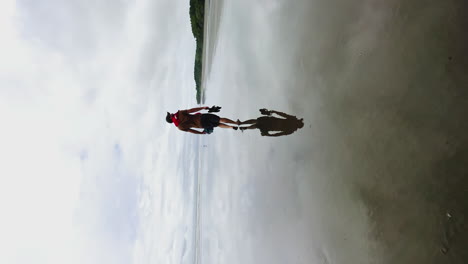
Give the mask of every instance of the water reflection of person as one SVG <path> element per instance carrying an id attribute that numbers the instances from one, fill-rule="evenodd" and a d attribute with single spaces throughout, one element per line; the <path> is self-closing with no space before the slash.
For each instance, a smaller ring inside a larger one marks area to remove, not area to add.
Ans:
<path id="1" fill-rule="evenodd" d="M 303 119 L 298 119 L 297 117 L 273 110 L 260 109 L 260 113 L 264 115 L 256 119 L 251 119 L 239 123 L 242 125 L 250 124 L 252 126 L 244 127 L 240 127 L 240 130 L 243 131 L 249 129 L 259 129 L 262 136 L 266 136 L 275 137 L 281 136 L 288 135 L 293 133 L 304 126 Z M 284 118 L 273 117 L 272 114 L 275 114 Z M 269 132 L 273 132 L 274 131 L 277 133 L 272 134 Z"/>

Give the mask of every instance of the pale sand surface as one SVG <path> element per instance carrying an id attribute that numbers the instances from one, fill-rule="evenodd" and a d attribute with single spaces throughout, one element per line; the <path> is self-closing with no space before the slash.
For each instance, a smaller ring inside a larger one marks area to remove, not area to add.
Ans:
<path id="1" fill-rule="evenodd" d="M 222 116 L 244 119 L 259 117 L 258 109 L 265 107 L 278 110 L 304 118 L 306 126 L 290 136 L 275 138 L 261 137 L 259 131 L 230 131 L 218 129 L 201 141 L 209 147 L 203 149 L 201 189 L 202 206 L 201 263 L 468 263 L 468 76 L 467 5 L 462 1 L 343 1 L 253 1 L 240 0 L 223 2 L 207 19 L 213 23 L 207 54 L 210 70 L 204 77 L 207 105 L 216 104 L 223 106 Z"/>

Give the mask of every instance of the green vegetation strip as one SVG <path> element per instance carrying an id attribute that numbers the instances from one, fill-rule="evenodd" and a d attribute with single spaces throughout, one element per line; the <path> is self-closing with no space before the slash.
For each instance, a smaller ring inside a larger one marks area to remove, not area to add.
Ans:
<path id="1" fill-rule="evenodd" d="M 196 50 L 194 70 L 194 77 L 196 85 L 196 97 L 197 103 L 201 103 L 201 87 L 202 67 L 203 45 L 204 24 L 204 20 L 205 0 L 190 0 L 190 15 L 192 30 L 194 36 L 196 40 Z"/>

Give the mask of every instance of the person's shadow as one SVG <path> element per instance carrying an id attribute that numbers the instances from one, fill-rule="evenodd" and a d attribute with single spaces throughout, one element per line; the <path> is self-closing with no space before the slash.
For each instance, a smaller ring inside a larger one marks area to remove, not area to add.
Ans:
<path id="1" fill-rule="evenodd" d="M 252 119 L 241 122 L 240 125 L 251 125 L 246 127 L 240 127 L 241 131 L 252 129 L 259 129 L 262 136 L 266 136 L 275 137 L 281 136 L 288 135 L 293 133 L 304 126 L 303 119 L 299 119 L 295 116 L 289 115 L 282 112 L 277 111 L 273 110 L 268 110 L 264 108 L 260 109 L 260 113 L 265 116 L 258 117 L 257 119 Z M 274 117 L 273 118 L 272 114 L 275 114 L 283 118 Z"/>

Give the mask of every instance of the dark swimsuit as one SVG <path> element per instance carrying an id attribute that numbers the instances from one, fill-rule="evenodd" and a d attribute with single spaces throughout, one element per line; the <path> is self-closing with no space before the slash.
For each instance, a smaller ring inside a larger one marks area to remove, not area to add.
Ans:
<path id="1" fill-rule="evenodd" d="M 201 117 L 201 124 L 203 128 L 212 128 L 217 127 L 220 123 L 220 117 L 214 114 L 202 114 Z"/>

